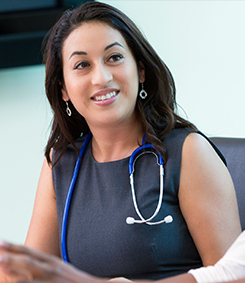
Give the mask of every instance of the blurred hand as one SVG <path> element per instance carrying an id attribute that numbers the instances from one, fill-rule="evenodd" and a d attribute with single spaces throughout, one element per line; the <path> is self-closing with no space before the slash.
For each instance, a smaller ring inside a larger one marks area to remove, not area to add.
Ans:
<path id="1" fill-rule="evenodd" d="M 19 282 L 26 283 L 24 282 L 49 283 L 49 282 L 56 283 L 92 283 L 103 283 L 107 281 L 103 279 L 99 279 L 77 269 L 71 265 L 63 262 L 60 258 L 43 253 L 29 248 L 24 246 L 16 245 L 4 242 L 0 242 L 0 266 L 3 271 L 11 280 L 10 282 Z"/>

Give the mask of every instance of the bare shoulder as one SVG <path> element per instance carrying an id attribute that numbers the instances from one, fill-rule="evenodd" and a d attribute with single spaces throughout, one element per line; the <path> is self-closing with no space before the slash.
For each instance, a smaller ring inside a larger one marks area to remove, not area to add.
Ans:
<path id="1" fill-rule="evenodd" d="M 211 144 L 205 137 L 200 134 L 196 133 L 190 133 L 186 138 L 183 145 L 182 155 L 182 159 L 187 159 L 187 162 L 190 158 L 193 161 L 198 161 L 198 159 L 202 159 L 199 161 L 203 161 L 207 160 L 210 164 L 216 160 L 217 162 L 221 162 L 222 166 L 224 163 L 215 150 Z"/>
<path id="2" fill-rule="evenodd" d="M 189 192 L 196 195 L 196 196 L 210 193 L 210 197 L 214 194 L 229 192 L 233 194 L 234 190 L 233 183 L 229 173 L 225 165 L 212 146 L 206 138 L 201 135 L 197 133 L 192 133 L 187 136 L 184 142 L 182 152 L 181 168 L 180 185 L 180 189 L 179 193 L 181 194 L 182 192 L 186 194 Z"/>
<path id="3" fill-rule="evenodd" d="M 190 133 L 187 137 L 183 144 L 181 166 L 180 187 L 179 193 L 195 195 L 196 198 L 205 196 L 203 203 L 205 199 L 211 202 L 211 200 L 215 200 L 215 197 L 221 196 L 221 198 L 225 198 L 225 197 L 233 199 L 235 198 L 235 192 L 232 179 L 226 166 L 215 150 L 206 138 L 199 134 L 195 133 Z"/>

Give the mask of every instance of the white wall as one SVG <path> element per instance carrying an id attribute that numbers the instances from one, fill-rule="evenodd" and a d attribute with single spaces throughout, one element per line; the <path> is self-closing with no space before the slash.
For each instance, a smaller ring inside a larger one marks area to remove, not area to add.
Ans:
<path id="1" fill-rule="evenodd" d="M 177 101 L 184 108 L 190 120 L 196 124 L 203 132 L 210 136 L 218 136 L 245 137 L 244 117 L 245 93 L 244 77 L 245 73 L 245 41 L 244 37 L 245 19 L 245 1 L 167 1 L 107 0 L 106 3 L 111 4 L 123 10 L 135 21 L 170 69 L 175 79 L 177 88 Z M 50 110 L 44 94 L 44 66 L 0 70 L 0 127 L 1 131 L 0 148 L 0 238 L 22 243 L 25 237 L 31 215 L 36 187 L 43 159 L 43 151 L 48 133 L 48 128 L 51 117 Z"/>

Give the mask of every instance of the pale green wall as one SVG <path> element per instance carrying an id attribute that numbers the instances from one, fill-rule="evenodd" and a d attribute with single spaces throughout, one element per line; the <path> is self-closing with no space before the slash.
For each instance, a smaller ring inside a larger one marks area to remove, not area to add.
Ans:
<path id="1" fill-rule="evenodd" d="M 31 215 L 39 175 L 44 158 L 43 154 L 51 116 L 50 108 L 45 98 L 44 83 L 45 71 L 43 66 L 28 67 L 0 70 L 0 156 L 1 160 L 0 165 L 0 238 L 18 242 L 23 242 L 25 238 Z"/>
<path id="2" fill-rule="evenodd" d="M 136 22 L 173 73 L 177 87 L 177 101 L 185 110 L 191 120 L 203 131 L 210 136 L 216 135 L 221 136 L 245 137 L 244 117 L 245 91 L 244 77 L 245 73 L 245 41 L 244 37 L 245 21 L 245 1 L 132 1 L 110 0 L 105 2 L 116 6 L 125 12 Z M 36 187 L 43 160 L 43 151 L 48 133 L 48 128 L 51 117 L 49 106 L 45 99 L 44 88 L 44 66 L 39 66 L 0 70 L 0 133 L 1 137 L 0 152 L 1 161 L 0 166 L 0 238 L 18 242 L 24 241 L 31 215 Z"/>
<path id="3" fill-rule="evenodd" d="M 244 117 L 245 91 L 244 77 L 245 73 L 245 39 L 244 35 L 245 23 L 245 1 L 215 1 L 211 0 L 203 1 L 198 0 L 186 1 L 163 1 L 111 0 L 101 1 L 115 6 L 122 10 L 135 21 L 172 72 L 177 86 L 177 100 L 187 113 L 189 119 L 195 123 L 202 131 L 209 135 L 245 137 Z"/>

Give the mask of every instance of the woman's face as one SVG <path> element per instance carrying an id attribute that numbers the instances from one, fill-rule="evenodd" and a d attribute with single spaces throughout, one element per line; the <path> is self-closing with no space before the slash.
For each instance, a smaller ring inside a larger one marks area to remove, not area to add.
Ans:
<path id="1" fill-rule="evenodd" d="M 62 53 L 63 63 L 64 85 L 62 89 L 62 97 L 64 101 L 70 100 L 79 113 L 84 117 L 90 127 L 94 126 L 111 125 L 117 126 L 121 123 L 128 123 L 133 122 L 139 82 L 143 84 L 145 75 L 144 68 L 138 69 L 136 62 L 131 51 L 125 41 L 120 32 L 106 24 L 98 22 L 91 22 L 89 23 L 84 23 L 73 31 L 65 41 Z"/>

